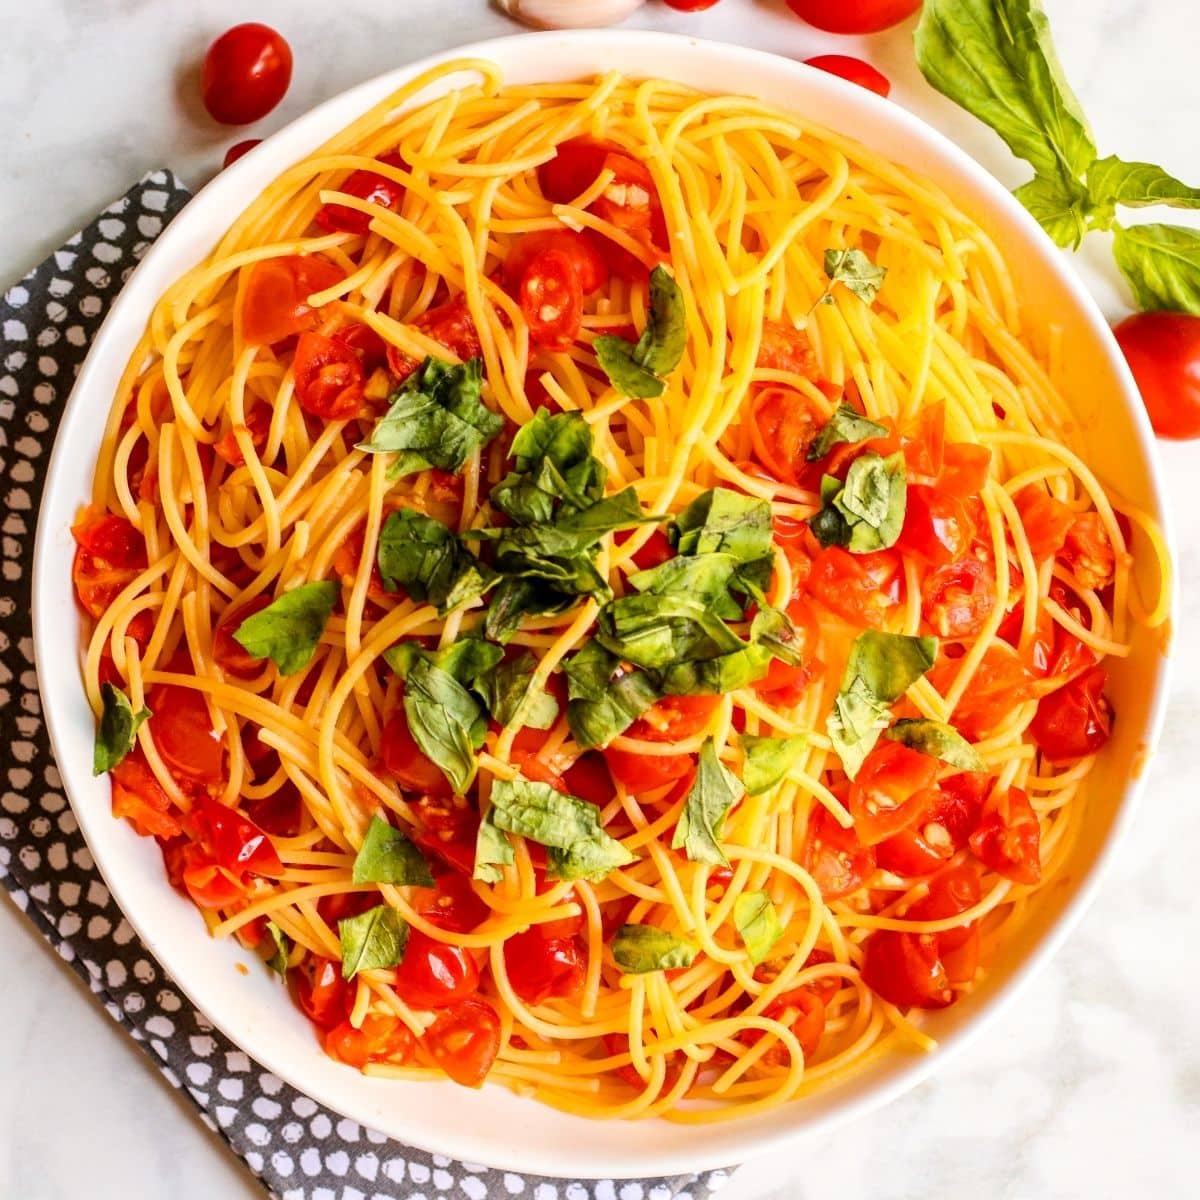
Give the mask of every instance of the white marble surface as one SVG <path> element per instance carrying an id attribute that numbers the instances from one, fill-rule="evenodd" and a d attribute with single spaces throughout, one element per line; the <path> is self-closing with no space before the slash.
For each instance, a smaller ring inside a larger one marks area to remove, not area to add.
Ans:
<path id="1" fill-rule="evenodd" d="M 1060 956 L 1010 1012 L 933 1082 L 853 1127 L 742 1171 L 725 1195 L 879 1200 L 966 1195 L 1044 1200 L 1117 1196 L 1194 1197 L 1200 1165 L 1200 1040 L 1196 855 L 1200 842 L 1194 763 L 1200 742 L 1200 506 L 1195 503 L 1196 444 L 1163 447 L 1182 551 L 1176 682 L 1163 748 L 1152 767 L 1137 824 L 1097 902 Z M 34 4 L 3 0 L 0 107 L 5 169 L 0 174 L 0 283 L 16 278 L 146 169 L 168 163 L 196 187 L 214 170 L 233 136 L 205 121 L 196 100 L 196 64 L 210 38 L 236 20 L 263 19 L 283 29 L 296 54 L 295 81 L 283 105 L 251 132 L 261 135 L 342 88 L 429 51 L 516 29 L 482 0 L 285 0 L 39 0 Z M 8 903 L 0 905 L 0 1198 L 170 1196 L 175 1200 L 248 1200 L 261 1190 L 175 1096 Z M 1200 178 L 1200 75 L 1194 62 L 1200 19 L 1194 0 L 1045 0 L 1063 57 L 1104 151 L 1155 161 L 1194 182 Z M 835 50 L 869 56 L 896 82 L 893 97 L 941 127 L 1010 184 L 1023 173 L 990 134 L 923 86 L 913 67 L 906 28 L 859 43 L 818 33 L 791 18 L 781 0 L 725 0 L 704 14 L 680 15 L 651 0 L 630 23 L 738 41 L 801 57 Z M 1125 309 L 1115 273 L 1099 245 L 1076 260 L 1110 316 Z"/>

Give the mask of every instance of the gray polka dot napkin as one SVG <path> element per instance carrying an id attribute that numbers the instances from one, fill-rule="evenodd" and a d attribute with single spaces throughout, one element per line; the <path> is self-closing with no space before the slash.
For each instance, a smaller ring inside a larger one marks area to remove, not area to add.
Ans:
<path id="1" fill-rule="evenodd" d="M 217 1131 L 278 1200 L 474 1200 L 517 1196 L 545 1200 L 703 1200 L 727 1178 L 721 1171 L 656 1180 L 614 1182 L 535 1179 L 464 1163 L 405 1146 L 322 1108 L 259 1066 L 214 1029 L 184 998 L 139 941 L 107 892 L 67 803 L 41 718 L 30 626 L 30 573 L 36 515 L 54 431 L 78 369 L 111 301 L 144 251 L 190 195 L 169 170 L 149 174 L 6 293 L 0 303 L 0 601 L 0 746 L 11 748 L 0 784 L 0 882 L 59 955 L 83 979 L 106 1010 L 144 1049 L 173 1087 L 186 1090 L 203 1121 Z"/>

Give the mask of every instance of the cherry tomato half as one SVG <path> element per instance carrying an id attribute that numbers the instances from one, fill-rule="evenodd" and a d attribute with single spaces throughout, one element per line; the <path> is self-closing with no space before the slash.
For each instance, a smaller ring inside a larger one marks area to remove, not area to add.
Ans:
<path id="1" fill-rule="evenodd" d="M 1062 558 L 1082 587 L 1098 590 L 1113 582 L 1115 567 L 1115 553 L 1108 534 L 1098 513 L 1091 511 L 1077 515 L 1068 530 L 1061 554 Z"/>
<path id="2" fill-rule="evenodd" d="M 1116 325 L 1114 333 L 1138 385 L 1153 428 L 1160 436 L 1173 439 L 1188 439 L 1200 436 L 1200 317 L 1183 313 L 1148 312 L 1133 315 Z"/>
<path id="3" fill-rule="evenodd" d="M 385 769 L 397 780 L 401 787 L 411 791 L 444 795 L 449 793 L 449 785 L 443 773 L 420 749 L 413 738 L 403 711 L 398 711 L 385 723 L 381 739 L 381 755 Z"/>
<path id="4" fill-rule="evenodd" d="M 152 714 L 148 722 L 158 753 L 174 776 L 208 785 L 218 784 L 224 776 L 225 737 L 217 734 L 212 724 L 208 707 L 203 694 L 194 688 L 177 685 L 160 684 L 152 688 L 147 698 L 147 704 Z"/>
<path id="5" fill-rule="evenodd" d="M 111 806 L 114 817 L 128 819 L 139 835 L 168 839 L 180 835 L 181 829 L 179 822 L 171 811 L 171 800 L 152 772 L 140 748 L 136 746 L 111 772 L 112 790 Z"/>
<path id="6" fill-rule="evenodd" d="M 1065 504 L 1050 496 L 1040 484 L 1029 484 L 1016 493 L 1013 498 L 1035 561 L 1040 562 L 1057 554 L 1062 548 L 1075 515 Z"/>
<path id="7" fill-rule="evenodd" d="M 561 252 L 568 257 L 578 277 L 583 294 L 588 296 L 608 282 L 609 269 L 595 245 L 579 232 L 565 228 L 555 230 L 537 231 L 523 235 L 515 241 L 503 264 L 503 277 L 506 287 L 517 290 L 529 265 L 542 251 L 553 249 Z"/>
<path id="8" fill-rule="evenodd" d="M 952 1003 L 954 996 L 946 968 L 942 960 L 937 935 L 879 930 L 866 940 L 862 974 L 863 981 L 884 999 L 902 1008 L 943 1008 Z"/>
<path id="9" fill-rule="evenodd" d="M 925 804 L 930 798 L 927 794 L 939 771 L 938 761 L 895 741 L 883 740 L 868 754 L 850 788 L 848 805 L 858 837 L 865 845 L 874 845 L 916 822 L 926 811 Z"/>
<path id="10" fill-rule="evenodd" d="M 1000 874 L 1019 883 L 1037 884 L 1041 877 L 1040 848 L 1040 826 L 1026 793 L 1019 788 L 1009 788 L 989 797 L 979 824 L 969 839 L 972 852 L 986 866 Z"/>
<path id="11" fill-rule="evenodd" d="M 533 343 L 545 349 L 559 351 L 568 349 L 578 336 L 582 320 L 583 293 L 579 277 L 571 258 L 563 251 L 551 248 L 539 252 L 527 265 L 519 286 L 519 302 Z"/>
<path id="12" fill-rule="evenodd" d="M 350 1015 L 355 985 L 343 979 L 341 963 L 330 959 L 309 955 L 300 966 L 289 971 L 289 978 L 297 1003 L 310 1021 L 323 1030 L 330 1030 L 338 1025 Z"/>
<path id="13" fill-rule="evenodd" d="M 432 1057 L 451 1079 L 464 1086 L 477 1087 L 482 1085 L 499 1052 L 501 1031 L 500 1020 L 493 1007 L 482 999 L 472 998 L 453 1007 L 442 1010 L 425 1034 L 425 1042 Z"/>
<path id="14" fill-rule="evenodd" d="M 281 101 L 289 86 L 292 73 L 292 54 L 287 41 L 275 30 L 261 23 L 251 22 L 233 26 L 211 44 L 204 58 L 201 84 L 203 104 L 213 119 L 223 124 L 236 125 L 248 124 L 263 118 Z"/>
<path id="15" fill-rule="evenodd" d="M 636 794 L 649 792 L 686 777 L 693 771 L 695 764 L 694 757 L 688 754 L 670 755 L 643 755 L 609 746 L 602 753 L 613 778 L 630 792 Z"/>
<path id="16" fill-rule="evenodd" d="M 364 1017 L 361 1027 L 356 1028 L 346 1019 L 328 1032 L 324 1041 L 326 1052 L 329 1056 L 345 1064 L 360 1069 L 373 1062 L 389 1062 L 403 1064 L 411 1058 L 415 1040 L 412 1033 L 398 1018 L 382 1014 L 370 1013 Z"/>
<path id="17" fill-rule="evenodd" d="M 308 303 L 309 297 L 334 285 L 344 278 L 343 272 L 328 261 L 315 256 L 290 255 L 268 258 L 242 268 L 241 327 L 243 337 L 248 344 L 269 345 L 316 326 L 318 314 Z"/>
<path id="18" fill-rule="evenodd" d="M 399 211 L 405 194 L 404 186 L 390 178 L 373 171 L 363 169 L 354 172 L 336 188 L 348 195 L 391 211 Z M 342 204 L 328 203 L 318 210 L 315 220 L 320 227 L 329 231 L 341 231 L 364 235 L 368 232 L 372 215 Z M 407 169 L 408 164 L 396 153 L 379 156 L 380 163 L 401 169 Z"/>
<path id="19" fill-rule="evenodd" d="M 933 566 L 940 566 L 960 560 L 969 550 L 975 534 L 975 526 L 963 502 L 937 488 L 919 484 L 909 484 L 904 521 L 899 541 L 900 548 L 916 553 Z"/>
<path id="20" fill-rule="evenodd" d="M 886 76 L 870 64 L 862 60 L 851 56 L 836 54 L 818 56 L 804 60 L 805 64 L 842 78 L 882 97 L 886 98 L 890 92 L 890 82 Z"/>
<path id="21" fill-rule="evenodd" d="M 798 485 L 808 469 L 807 454 L 824 422 L 824 416 L 809 398 L 790 388 L 771 386 L 759 389 L 750 402 L 750 428 L 753 450 L 756 458 L 777 481 Z"/>
<path id="22" fill-rule="evenodd" d="M 922 585 L 922 615 L 938 635 L 945 638 L 962 638 L 979 632 L 995 607 L 995 578 L 991 567 L 973 558 L 940 566 L 928 575 Z"/>
<path id="23" fill-rule="evenodd" d="M 1112 707 L 1104 693 L 1107 677 L 1104 667 L 1093 666 L 1083 674 L 1042 698 L 1030 726 L 1030 732 L 1043 755 L 1052 763 L 1061 764 L 1097 752 L 1111 736 Z"/>
<path id="24" fill-rule="evenodd" d="M 682 695 L 665 697 L 650 707 L 627 729 L 626 736 L 634 739 L 661 742 L 677 741 L 695 736 L 706 729 L 720 704 L 720 697 L 715 695 Z"/>
<path id="25" fill-rule="evenodd" d="M 323 420 L 347 420 L 360 415 L 363 402 L 364 374 L 362 364 L 353 349 L 344 343 L 320 333 L 307 331 L 298 338 L 293 363 L 296 397 L 303 410 Z"/>
<path id="26" fill-rule="evenodd" d="M 863 845 L 854 828 L 844 828 L 822 807 L 817 807 L 810 818 L 805 866 L 826 900 L 836 899 L 858 890 L 876 868 L 874 847 Z"/>
<path id="27" fill-rule="evenodd" d="M 190 816 L 198 823 L 204 844 L 218 865 L 234 873 L 249 872 L 270 877 L 277 877 L 284 871 L 278 854 L 266 833 L 242 813 L 209 796 L 202 796 L 197 801 Z"/>
<path id="28" fill-rule="evenodd" d="M 873 33 L 890 27 L 904 20 L 920 8 L 922 0 L 787 0 L 788 6 L 797 16 L 816 27 L 829 32 L 845 34 Z"/>

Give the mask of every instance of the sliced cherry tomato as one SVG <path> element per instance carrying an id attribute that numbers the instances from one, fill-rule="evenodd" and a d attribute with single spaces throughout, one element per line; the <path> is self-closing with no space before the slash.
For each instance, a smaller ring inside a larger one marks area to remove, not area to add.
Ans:
<path id="1" fill-rule="evenodd" d="M 613 171 L 614 178 L 591 206 L 593 212 L 619 229 L 657 244 L 665 245 L 665 229 L 661 228 L 662 221 L 660 200 L 649 170 L 642 162 L 624 153 L 614 152 L 606 155 L 601 169 Z"/>
<path id="2" fill-rule="evenodd" d="M 931 788 L 939 771 L 938 761 L 895 741 L 883 740 L 867 756 L 850 788 L 848 805 L 859 838 L 865 845 L 874 845 L 916 822 L 925 814 L 926 790 Z"/>
<path id="3" fill-rule="evenodd" d="M 970 837 L 970 849 L 984 865 L 1002 875 L 1019 883 L 1036 884 L 1041 880 L 1040 846 L 1040 826 L 1026 793 L 1017 787 L 993 793 L 986 803 L 979 825 Z"/>
<path id="4" fill-rule="evenodd" d="M 914 427 L 901 438 L 901 446 L 909 474 L 937 479 L 943 468 L 945 444 L 945 406 L 942 401 L 920 409 Z"/>
<path id="5" fill-rule="evenodd" d="M 436 876 L 434 889 L 421 889 L 420 896 L 414 895 L 413 904 L 421 915 L 440 928 L 459 933 L 468 933 L 488 917 L 490 910 L 487 904 L 474 890 L 468 877 L 457 871 L 443 869 Z"/>
<path id="6" fill-rule="evenodd" d="M 464 293 L 446 303 L 430 309 L 413 320 L 413 326 L 448 349 L 463 362 L 480 356 L 483 348 Z M 387 361 L 392 372 L 402 383 L 420 364 L 419 360 L 413 358 L 390 344 L 387 348 Z"/>
<path id="7" fill-rule="evenodd" d="M 114 817 L 128 819 L 139 835 L 168 839 L 178 836 L 182 829 L 171 809 L 171 800 L 154 776 L 140 748 L 136 746 L 111 770 L 112 788 L 112 812 Z"/>
<path id="8" fill-rule="evenodd" d="M 250 873 L 275 878 L 282 874 L 283 868 L 277 852 L 267 834 L 242 813 L 208 796 L 198 797 L 191 814 L 200 824 L 203 842 L 218 865 L 235 874 Z"/>
<path id="9" fill-rule="evenodd" d="M 633 556 L 633 562 L 641 570 L 649 570 L 675 557 L 675 551 L 665 533 L 660 529 L 655 529 L 645 543 Z M 614 536 L 618 546 L 631 535 L 627 531 L 620 531 Z"/>
<path id="10" fill-rule="evenodd" d="M 527 266 L 519 287 L 519 300 L 533 343 L 545 349 L 560 351 L 568 349 L 578 336 L 581 327 L 583 294 L 578 274 L 566 253 L 555 249 L 547 249 L 538 253 Z"/>
<path id="11" fill-rule="evenodd" d="M 616 796 L 612 778 L 602 754 L 589 750 L 579 757 L 563 774 L 568 793 L 600 807 L 607 805 Z"/>
<path id="12" fill-rule="evenodd" d="M 289 86 L 292 73 L 292 53 L 286 40 L 275 30 L 258 22 L 237 24 L 212 42 L 204 58 L 201 85 L 203 104 L 213 119 L 223 124 L 238 125 L 253 123 L 266 115 L 281 101 Z"/>
<path id="13" fill-rule="evenodd" d="M 272 416 L 271 408 L 267 404 L 261 403 L 255 405 L 246 416 L 246 424 L 237 428 L 248 434 L 256 451 L 260 453 L 267 442 Z M 216 455 L 232 467 L 244 466 L 245 458 L 233 428 L 216 442 L 213 448 Z"/>
<path id="14" fill-rule="evenodd" d="M 255 138 L 241 141 L 230 146 L 224 155 L 222 167 L 226 169 L 250 151 L 260 144 L 262 139 Z"/>
<path id="15" fill-rule="evenodd" d="M 1047 558 L 1055 556 L 1062 549 L 1068 532 L 1076 515 L 1064 504 L 1050 496 L 1041 484 L 1029 484 L 1021 489 L 1013 498 L 1035 561 L 1040 562 Z"/>
<path id="16" fill-rule="evenodd" d="M 557 147 L 555 157 L 537 167 L 538 181 L 544 197 L 552 203 L 565 204 L 572 202 L 588 189 L 603 169 L 605 160 L 609 153 L 620 151 L 614 144 L 586 137 L 577 137 L 563 142 Z"/>
<path id="17" fill-rule="evenodd" d="M 274 257 L 258 261 L 242 268 L 241 329 L 244 340 L 250 345 L 270 345 L 314 327 L 318 320 L 318 313 L 308 303 L 309 297 L 338 283 L 344 278 L 343 271 L 326 260 L 315 256 L 290 255 Z"/>
<path id="18" fill-rule="evenodd" d="M 681 695 L 665 697 L 650 707 L 629 728 L 625 735 L 633 739 L 659 742 L 679 741 L 697 735 L 707 727 L 720 704 L 720 697 L 715 695 Z"/>
<path id="19" fill-rule="evenodd" d="M 411 1059 L 415 1043 L 412 1033 L 397 1017 L 369 1012 L 364 1018 L 360 1028 L 356 1028 L 347 1020 L 340 1023 L 328 1032 L 323 1043 L 329 1056 L 347 1065 L 362 1069 L 369 1063 L 378 1062 L 406 1063 Z"/>
<path id="20" fill-rule="evenodd" d="M 899 604 L 903 582 L 903 575 L 900 557 L 894 550 L 884 550 L 862 555 L 852 555 L 838 546 L 815 550 L 811 557 L 811 569 L 805 586 L 808 593 L 815 599 L 850 623 L 860 625 L 883 626 L 889 612 Z"/>
<path id="21" fill-rule="evenodd" d="M 1096 752 L 1105 745 L 1111 735 L 1112 707 L 1104 693 L 1108 675 L 1101 666 L 1093 666 L 1084 673 L 1041 699 L 1029 728 L 1035 742 L 1047 760 L 1058 765 Z"/>
<path id="22" fill-rule="evenodd" d="M 297 343 L 293 365 L 297 401 L 305 411 L 324 420 L 346 420 L 361 415 L 363 403 L 364 371 L 358 356 L 351 347 L 340 341 L 315 332 L 301 333 Z"/>
<path id="23" fill-rule="evenodd" d="M 886 99 L 890 92 L 890 81 L 885 75 L 870 64 L 862 60 L 851 56 L 836 54 L 826 54 L 804 60 L 805 64 L 844 79 Z"/>
<path id="24" fill-rule="evenodd" d="M 809 986 L 802 986 L 782 993 L 763 1010 L 762 1017 L 778 1021 L 788 1027 L 799 1041 L 806 1061 L 815 1056 L 826 1026 L 826 1009 L 824 1001 L 815 989 Z M 758 1061 L 767 1067 L 784 1068 L 790 1065 L 790 1054 L 785 1046 L 776 1040 Z M 757 1043 L 764 1035 L 763 1031 L 755 1029 L 738 1034 L 739 1040 L 750 1045 Z"/>
<path id="25" fill-rule="evenodd" d="M 400 997 L 414 1008 L 427 1009 L 446 1007 L 466 999 L 478 991 L 479 975 L 473 957 L 463 948 L 436 940 L 416 929 L 411 929 L 401 964 L 396 968 L 395 987 Z"/>
<path id="26" fill-rule="evenodd" d="M 797 704 L 807 691 L 816 673 L 814 661 L 809 660 L 794 664 L 785 663 L 782 659 L 772 659 L 766 675 L 750 684 L 752 690 L 768 698 L 768 702 L 781 706 L 791 706 Z"/>
<path id="27" fill-rule="evenodd" d="M 326 958 L 309 955 L 299 966 L 289 971 L 289 979 L 298 1004 L 309 1020 L 323 1030 L 333 1029 L 348 1018 L 353 1002 L 354 984 L 342 979 L 342 963 Z"/>
<path id="28" fill-rule="evenodd" d="M 757 361 L 757 367 L 793 373 L 816 382 L 819 378 L 818 363 L 809 338 L 805 332 L 785 323 L 765 319 L 762 326 Z"/>
<path id="29" fill-rule="evenodd" d="M 141 535 L 126 518 L 114 515 L 90 505 L 71 529 L 78 546 L 72 565 L 72 577 L 77 599 L 81 608 L 95 618 L 101 617 L 118 595 L 147 565 L 145 544 Z"/>
<path id="30" fill-rule="evenodd" d="M 479 820 L 477 811 L 464 801 L 452 798 L 443 777 L 440 793 L 418 797 L 414 804 L 422 831 L 414 835 L 414 841 L 424 850 L 435 855 L 456 871 L 470 877 L 474 869 L 475 849 Z"/>
<path id="31" fill-rule="evenodd" d="M 1102 589 L 1113 581 L 1115 570 L 1115 553 L 1107 532 L 1098 513 L 1091 511 L 1076 516 L 1067 532 L 1061 557 L 1082 587 L 1097 590 Z"/>
<path id="32" fill-rule="evenodd" d="M 514 290 L 518 289 L 530 263 L 546 250 L 555 250 L 564 254 L 572 265 L 584 295 L 589 295 L 601 288 L 609 279 L 609 269 L 603 257 L 592 242 L 581 233 L 565 228 L 556 230 L 537 231 L 523 235 L 515 241 L 504 262 L 503 276 L 506 287 Z"/>
<path id="33" fill-rule="evenodd" d="M 933 566 L 940 566 L 958 561 L 969 552 L 976 529 L 964 503 L 934 487 L 911 483 L 907 489 L 906 511 L 899 542 L 901 548 L 916 553 Z"/>
<path id="34" fill-rule="evenodd" d="M 225 673 L 241 678 L 253 677 L 263 669 L 264 660 L 253 656 L 233 637 L 243 622 L 256 613 L 268 607 L 272 599 L 269 595 L 259 595 L 234 611 L 224 613 L 214 633 L 213 648 L 213 657 Z"/>
<path id="35" fill-rule="evenodd" d="M 151 689 L 146 702 L 152 714 L 148 722 L 157 750 L 172 774 L 207 785 L 218 784 L 224 779 L 225 737 L 217 734 L 212 724 L 207 703 L 202 693 L 190 687 L 160 684 Z"/>
<path id="36" fill-rule="evenodd" d="M 510 937 L 504 943 L 505 969 L 516 994 L 529 1005 L 538 1005 L 552 997 L 573 995 L 582 987 L 585 973 L 585 957 L 577 938 L 546 936 L 541 927 L 536 926 Z"/>
<path id="37" fill-rule="evenodd" d="M 954 995 L 946 968 L 941 958 L 937 935 L 878 930 L 866 940 L 862 974 L 863 981 L 885 1000 L 902 1008 L 943 1008 L 953 1003 Z"/>
<path id="38" fill-rule="evenodd" d="M 944 457 L 942 469 L 938 479 L 938 488 L 945 493 L 960 499 L 967 499 L 978 496 L 986 483 L 990 470 L 991 452 L 988 448 L 968 443 L 947 443 L 944 448 Z"/>
<path id="39" fill-rule="evenodd" d="M 984 737 L 1021 702 L 1029 698 L 1029 675 L 1015 651 L 1005 643 L 997 641 L 989 646 L 968 687 L 953 713 L 953 724 L 968 740 L 977 741 Z M 943 693 L 948 690 L 959 668 L 956 660 L 942 655 L 930 674 L 931 683 Z"/>
<path id="40" fill-rule="evenodd" d="M 876 864 L 874 847 L 862 844 L 854 828 L 844 828 L 822 807 L 816 807 L 810 819 L 805 862 L 806 868 L 826 900 L 833 900 L 857 891 L 874 871 Z"/>
<path id="41" fill-rule="evenodd" d="M 1186 439 L 1200 437 L 1200 317 L 1179 312 L 1147 312 L 1133 315 L 1116 325 L 1113 332 L 1127 360 L 1156 433 L 1165 438 Z"/>
<path id="42" fill-rule="evenodd" d="M 602 751 L 609 770 L 615 780 L 633 794 L 649 792 L 686 777 L 691 774 L 695 766 L 694 756 L 689 754 L 669 755 L 643 755 L 609 746 Z"/>
<path id="43" fill-rule="evenodd" d="M 975 828 L 991 780 L 984 773 L 961 773 L 940 781 L 932 794 L 921 798 L 922 815 L 913 825 L 891 836 L 877 847 L 877 860 L 880 867 L 906 877 L 920 877 L 934 872 L 967 843 L 969 833 Z"/>
<path id="44" fill-rule="evenodd" d="M 443 773 L 420 749 L 413 738 L 403 711 L 397 711 L 386 723 L 382 732 L 380 752 L 385 769 L 395 778 L 403 789 L 443 796 L 449 793 L 450 787 Z"/>
<path id="45" fill-rule="evenodd" d="M 931 879 L 927 895 L 915 903 L 904 914 L 905 918 L 917 921 L 938 921 L 959 915 L 977 905 L 981 898 L 981 884 L 976 869 L 968 864 L 948 869 Z M 940 952 L 952 983 L 968 982 L 973 976 L 978 947 L 978 932 L 975 922 L 967 922 L 960 926 L 936 933 Z M 964 949 L 972 942 L 976 943 L 972 952 L 956 962 L 950 958 L 953 953 Z M 958 969 L 970 966 L 970 971 L 963 976 Z"/>
<path id="46" fill-rule="evenodd" d="M 815 27 L 834 33 L 852 34 L 873 33 L 890 27 L 906 19 L 920 8 L 922 0 L 787 0 L 788 6 L 799 17 Z"/>
<path id="47" fill-rule="evenodd" d="M 774 386 L 759 388 L 751 399 L 749 420 L 754 455 L 777 481 L 798 485 L 808 470 L 807 454 L 824 422 L 824 416 L 807 397 L 790 388 Z"/>
<path id="48" fill-rule="evenodd" d="M 365 169 L 354 172 L 338 186 L 337 191 L 397 213 L 402 206 L 405 193 L 403 185 L 379 173 Z M 341 204 L 327 203 L 318 210 L 315 220 L 320 227 L 329 231 L 341 231 L 364 235 L 369 231 L 371 215 Z M 390 153 L 379 157 L 380 163 L 406 171 L 408 165 L 398 154 Z"/>
<path id="49" fill-rule="evenodd" d="M 451 1079 L 464 1086 L 481 1087 L 499 1052 L 501 1035 L 500 1020 L 493 1007 L 482 999 L 472 998 L 453 1007 L 442 1010 L 425 1034 L 425 1042 L 432 1057 Z"/>
<path id="50" fill-rule="evenodd" d="M 996 602 L 994 574 L 990 566 L 975 559 L 967 559 L 938 567 L 927 576 L 922 585 L 922 615 L 938 635 L 945 638 L 962 638 L 978 633 L 992 613 Z"/>
<path id="51" fill-rule="evenodd" d="M 199 845 L 188 843 L 182 850 L 181 881 L 188 895 L 198 907 L 211 910 L 226 909 L 240 902 L 245 897 L 246 889 L 241 877 L 213 861 Z"/>

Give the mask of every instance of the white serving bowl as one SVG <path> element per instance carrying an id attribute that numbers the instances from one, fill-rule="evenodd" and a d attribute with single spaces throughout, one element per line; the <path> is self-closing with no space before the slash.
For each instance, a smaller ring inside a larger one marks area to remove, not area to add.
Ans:
<path id="1" fill-rule="evenodd" d="M 59 428 L 39 521 L 34 576 L 35 647 L 47 720 L 67 793 L 105 881 L 148 948 L 203 1013 L 258 1061 L 324 1105 L 417 1147 L 475 1162 L 547 1175 L 621 1177 L 676 1173 L 736 1163 L 868 1111 L 927 1078 L 989 1020 L 1066 938 L 1129 826 L 1139 776 L 1160 729 L 1166 693 L 1166 664 L 1157 638 L 1140 631 L 1131 660 L 1113 665 L 1112 692 L 1120 719 L 1090 781 L 1088 818 L 1070 869 L 1039 897 L 1033 917 L 993 964 L 979 990 L 925 1024 L 941 1044 L 934 1054 L 889 1056 L 836 1087 L 759 1116 L 699 1127 L 655 1121 L 586 1123 L 494 1086 L 474 1092 L 449 1083 L 420 1084 L 370 1079 L 323 1056 L 309 1026 L 274 977 L 235 944 L 208 939 L 194 909 L 168 886 L 156 845 L 110 815 L 110 782 L 90 774 L 94 723 L 80 684 L 70 572 L 73 548 L 69 525 L 87 499 L 101 432 L 120 375 L 162 290 L 208 253 L 232 221 L 275 176 L 420 71 L 455 56 L 494 59 L 510 81 L 566 80 L 617 68 L 635 77 L 665 76 L 707 91 L 750 94 L 854 137 L 940 186 L 996 239 L 1013 272 L 1029 328 L 1061 327 L 1064 384 L 1084 431 L 1088 462 L 1130 500 L 1166 524 L 1163 490 L 1152 434 L 1132 379 L 1100 313 L 1048 238 L 1012 196 L 966 154 L 906 111 L 830 75 L 762 52 L 654 32 L 533 33 L 470 46 L 383 74 L 319 106 L 287 127 L 205 187 L 160 238 L 123 290 L 91 349 Z"/>

